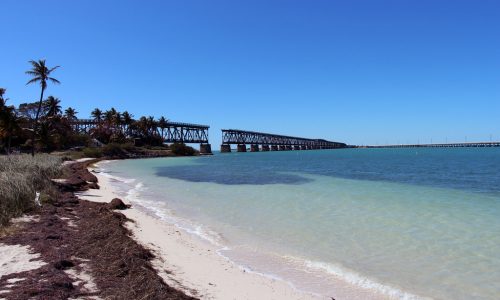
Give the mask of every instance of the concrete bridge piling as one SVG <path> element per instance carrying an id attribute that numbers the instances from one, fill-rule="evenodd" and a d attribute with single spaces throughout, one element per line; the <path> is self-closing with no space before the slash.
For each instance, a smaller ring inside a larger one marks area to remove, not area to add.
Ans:
<path id="1" fill-rule="evenodd" d="M 207 144 L 204 143 L 200 144 L 200 154 L 204 155 L 211 154 L 212 154 L 211 148 L 211 144 L 205 143 Z"/>
<path id="2" fill-rule="evenodd" d="M 230 153 L 231 151 L 231 146 L 228 144 L 223 144 L 222 143 L 220 152 L 223 153 Z"/>

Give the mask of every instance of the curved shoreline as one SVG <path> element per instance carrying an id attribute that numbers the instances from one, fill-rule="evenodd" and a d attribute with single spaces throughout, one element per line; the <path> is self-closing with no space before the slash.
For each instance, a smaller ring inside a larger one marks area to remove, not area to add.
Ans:
<path id="1" fill-rule="evenodd" d="M 133 232 L 135 238 L 139 243 L 146 245 L 154 250 L 159 259 L 154 264 L 157 270 L 167 283 L 186 292 L 191 295 L 219 299 L 232 299 L 236 298 L 255 299 L 259 298 L 278 299 L 387 299 L 402 298 L 383 295 L 378 292 L 353 285 L 340 279 L 335 284 L 336 289 L 334 295 L 319 295 L 297 289 L 294 285 L 279 276 L 271 275 L 252 270 L 251 265 L 247 268 L 232 261 L 220 252 L 221 249 L 189 231 L 159 218 L 152 213 L 147 212 L 148 208 L 133 208 L 124 212 L 127 217 L 135 221 L 135 225 L 129 225 L 129 229 Z M 123 196 L 113 185 L 111 177 L 105 173 L 96 173 L 101 189 L 88 191 L 80 195 L 81 198 L 92 201 L 98 201 L 102 198 L 108 199 Z M 162 270 L 166 268 L 172 271 L 168 274 Z M 193 255 L 181 255 L 182 252 L 189 252 Z M 211 272 L 204 274 L 206 270 Z"/>
<path id="2" fill-rule="evenodd" d="M 141 244 L 153 250 L 157 257 L 152 264 L 166 283 L 185 292 L 190 295 L 197 297 L 212 299 L 322 299 L 316 296 L 296 290 L 284 281 L 263 276 L 243 269 L 228 260 L 217 254 L 217 248 L 207 242 L 201 240 L 173 225 L 160 220 L 133 206 L 132 208 L 121 212 L 135 223 L 126 225 L 131 230 L 135 239 Z M 97 173 L 100 189 L 86 191 L 78 194 L 80 199 L 97 202 L 105 202 L 120 195 L 110 182 L 110 178 Z"/>

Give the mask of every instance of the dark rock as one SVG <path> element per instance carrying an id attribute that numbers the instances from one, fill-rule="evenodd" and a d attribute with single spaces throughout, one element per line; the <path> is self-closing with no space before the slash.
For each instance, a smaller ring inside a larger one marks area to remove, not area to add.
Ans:
<path id="1" fill-rule="evenodd" d="M 86 186 L 90 189 L 100 189 L 99 185 L 97 183 L 91 182 L 93 183 L 90 183 Z"/>
<path id="2" fill-rule="evenodd" d="M 61 260 L 55 263 L 54 262 L 54 267 L 59 270 L 64 270 L 69 268 L 74 267 L 74 263 L 72 261 L 66 260 Z"/>
<path id="3" fill-rule="evenodd" d="M 70 290 L 74 289 L 72 282 L 68 281 L 58 281 L 53 283 L 53 286 L 58 288 L 62 288 Z"/>
<path id="4" fill-rule="evenodd" d="M 129 206 L 131 205 L 126 205 L 122 200 L 118 198 L 114 198 L 108 205 L 108 208 L 113 209 L 124 210 L 131 207 Z"/>
<path id="5" fill-rule="evenodd" d="M 51 240 L 57 240 L 61 239 L 61 236 L 57 235 L 48 235 L 47 234 L 46 239 Z"/>
<path id="6" fill-rule="evenodd" d="M 81 171 L 80 174 L 79 174 L 82 179 L 88 182 L 97 183 L 98 181 L 97 177 L 89 172 L 87 169 L 85 169 Z"/>

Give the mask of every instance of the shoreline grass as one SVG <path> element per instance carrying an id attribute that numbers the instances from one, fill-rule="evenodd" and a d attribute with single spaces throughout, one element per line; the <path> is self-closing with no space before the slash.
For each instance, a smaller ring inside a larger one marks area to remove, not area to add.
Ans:
<path id="1" fill-rule="evenodd" d="M 7 225 L 12 217 L 17 217 L 35 208 L 35 203 L 34 201 L 36 192 L 41 192 L 41 201 L 48 200 L 55 192 L 54 187 L 50 180 L 61 173 L 62 165 L 62 160 L 57 156 L 45 154 L 41 154 L 34 157 L 26 155 L 0 156 L 0 227 Z"/>

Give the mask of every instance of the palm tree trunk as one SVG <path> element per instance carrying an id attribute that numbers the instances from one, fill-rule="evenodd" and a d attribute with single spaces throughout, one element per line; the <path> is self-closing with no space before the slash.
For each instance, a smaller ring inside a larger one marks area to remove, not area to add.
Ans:
<path id="1" fill-rule="evenodd" d="M 44 91 L 44 89 L 42 86 L 41 94 L 38 107 L 33 128 L 32 137 L 32 145 L 31 151 L 32 157 L 34 157 L 35 145 L 35 141 L 36 131 L 38 123 L 38 120 L 42 104 Z"/>

